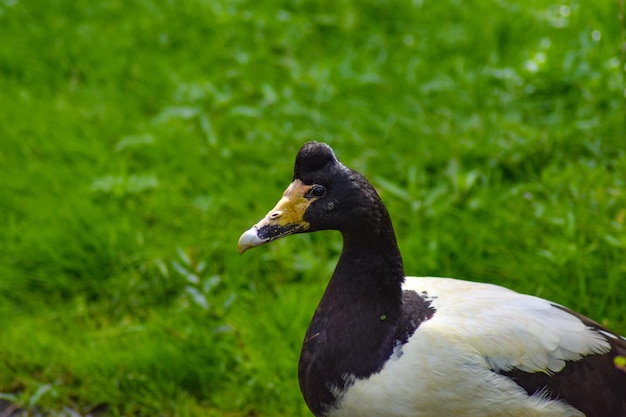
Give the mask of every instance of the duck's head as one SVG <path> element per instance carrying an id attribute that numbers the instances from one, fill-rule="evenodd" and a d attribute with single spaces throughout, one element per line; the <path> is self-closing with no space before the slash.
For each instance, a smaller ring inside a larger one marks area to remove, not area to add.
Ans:
<path id="1" fill-rule="evenodd" d="M 339 230 L 343 232 L 365 228 L 378 218 L 380 209 L 386 212 L 375 190 L 362 175 L 348 168 L 337 159 L 331 147 L 326 144 L 317 142 L 308 142 L 301 148 L 296 157 L 293 180 L 275 207 L 259 222 L 241 235 L 238 244 L 239 253 L 243 253 L 248 249 L 292 234 L 327 229 Z"/>

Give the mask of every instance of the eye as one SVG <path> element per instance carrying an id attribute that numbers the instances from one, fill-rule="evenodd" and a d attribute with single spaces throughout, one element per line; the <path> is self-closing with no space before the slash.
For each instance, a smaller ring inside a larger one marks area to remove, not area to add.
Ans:
<path id="1" fill-rule="evenodd" d="M 309 194 L 313 196 L 314 197 L 318 197 L 316 198 L 322 197 L 326 194 L 326 190 L 324 186 L 319 185 L 315 185 L 310 189 Z"/>

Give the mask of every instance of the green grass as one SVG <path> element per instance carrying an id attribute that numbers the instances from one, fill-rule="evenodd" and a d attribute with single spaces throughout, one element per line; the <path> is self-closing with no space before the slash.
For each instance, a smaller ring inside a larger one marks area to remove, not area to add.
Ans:
<path id="1" fill-rule="evenodd" d="M 271 208 L 291 179 L 294 154 L 306 139 L 329 141 L 342 161 L 370 177 L 391 210 L 408 274 L 449 276 L 496 283 L 562 303 L 625 333 L 626 231 L 626 112 L 620 39 L 625 29 L 618 19 L 619 1 L 574 2 L 444 1 L 305 2 L 98 0 L 89 2 L 0 0 L 0 392 L 0 396 L 28 409 L 98 411 L 108 415 L 167 416 L 309 416 L 298 390 L 296 368 L 301 339 L 342 245 L 339 236 L 330 232 L 292 237 L 238 256 L 237 237 Z"/>

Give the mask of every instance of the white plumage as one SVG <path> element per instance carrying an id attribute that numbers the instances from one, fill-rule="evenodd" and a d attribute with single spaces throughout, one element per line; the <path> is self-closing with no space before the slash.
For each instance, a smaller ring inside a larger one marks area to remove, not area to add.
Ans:
<path id="1" fill-rule="evenodd" d="M 403 289 L 427 293 L 438 314 L 422 325 L 434 332 L 444 333 L 448 339 L 469 345 L 480 351 L 493 369 L 497 371 L 515 368 L 528 372 L 559 372 L 565 365 L 564 361 L 577 360 L 591 353 L 606 353 L 611 347 L 602 335 L 586 326 L 576 317 L 558 308 L 547 300 L 519 293 L 496 285 L 445 278 L 422 278 L 408 277 Z"/>
<path id="2" fill-rule="evenodd" d="M 437 312 L 433 318 L 421 324 L 403 348 L 402 355 L 396 360 L 388 361 L 382 371 L 366 380 L 357 381 L 345 392 L 341 401 L 329 415 L 339 417 L 345 416 L 432 417 L 452 416 L 481 417 L 582 417 L 581 412 L 560 402 L 543 398 L 542 394 L 530 396 L 509 378 L 492 372 L 516 368 L 528 372 L 558 372 L 565 366 L 565 360 L 576 360 L 591 353 L 605 353 L 611 348 L 604 337 L 586 326 L 577 318 L 557 308 L 546 300 L 518 293 L 499 286 L 444 278 L 422 277 L 407 277 L 403 289 L 427 294 Z"/>

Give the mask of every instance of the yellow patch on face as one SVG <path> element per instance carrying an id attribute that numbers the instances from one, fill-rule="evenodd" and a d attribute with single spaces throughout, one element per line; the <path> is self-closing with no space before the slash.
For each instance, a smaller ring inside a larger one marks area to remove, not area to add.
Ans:
<path id="1" fill-rule="evenodd" d="M 238 242 L 238 249 L 241 254 L 249 249 L 291 234 L 305 231 L 310 228 L 310 223 L 303 219 L 304 214 L 310 205 L 316 199 L 307 194 L 313 186 L 305 185 L 299 180 L 295 180 L 290 184 L 277 204 L 265 217 L 251 228 L 242 234 Z"/>
<path id="2" fill-rule="evenodd" d="M 258 228 L 270 224 L 280 226 L 284 226 L 292 224 L 299 224 L 303 226 L 305 231 L 310 227 L 309 223 L 303 220 L 304 214 L 314 199 L 305 197 L 306 193 L 311 189 L 311 186 L 305 185 L 299 180 L 294 180 L 284 192 L 282 197 L 276 205 L 265 217 L 262 221 L 257 224 Z"/>

